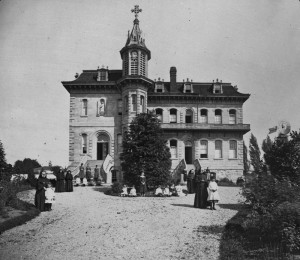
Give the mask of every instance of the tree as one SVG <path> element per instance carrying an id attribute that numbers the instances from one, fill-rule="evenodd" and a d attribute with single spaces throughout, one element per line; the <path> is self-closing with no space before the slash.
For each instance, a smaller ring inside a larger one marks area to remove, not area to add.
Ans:
<path id="1" fill-rule="evenodd" d="M 246 144 L 245 146 L 245 142 L 243 142 L 243 159 L 244 171 L 244 175 L 245 175 L 249 172 L 250 166 L 250 164 L 248 158 L 248 150 Z"/>
<path id="2" fill-rule="evenodd" d="M 41 166 L 37 161 L 36 159 L 25 158 L 23 161 L 19 160 L 16 161 L 13 167 L 16 174 L 27 174 L 28 176 L 28 180 L 33 186 L 35 183 L 35 179 L 33 170 L 36 168 L 41 167 Z"/>
<path id="3" fill-rule="evenodd" d="M 254 170 L 258 174 L 261 169 L 261 162 L 260 155 L 261 155 L 259 147 L 257 141 L 256 137 L 251 133 L 250 141 L 249 144 L 249 148 L 250 160 Z"/>
<path id="4" fill-rule="evenodd" d="M 272 147 L 273 143 L 268 134 L 266 138 L 266 139 L 263 140 L 262 145 L 262 149 L 266 154 Z"/>
<path id="5" fill-rule="evenodd" d="M 137 115 L 130 125 L 128 131 L 125 131 L 123 141 L 123 152 L 120 157 L 122 169 L 124 173 L 124 179 L 128 184 L 139 185 L 139 177 L 142 170 L 144 171 L 147 181 L 148 186 L 155 186 L 167 184 L 170 180 L 171 156 L 169 149 L 167 145 L 167 141 L 163 139 L 163 132 L 160 126 L 160 123 L 156 116 L 151 113 L 144 113 Z"/>
<path id="6" fill-rule="evenodd" d="M 300 133 L 293 131 L 290 135 L 290 141 L 282 141 L 281 139 L 277 138 L 272 146 L 270 150 L 265 153 L 265 159 L 266 163 L 269 167 L 271 174 L 275 177 L 280 180 L 287 178 L 296 183 L 300 184 L 300 141 Z"/>
<path id="7" fill-rule="evenodd" d="M 6 157 L 6 156 L 3 145 L 0 139 L 0 181 L 9 181 L 11 178 L 12 172 L 12 168 L 10 164 L 7 164 Z"/>

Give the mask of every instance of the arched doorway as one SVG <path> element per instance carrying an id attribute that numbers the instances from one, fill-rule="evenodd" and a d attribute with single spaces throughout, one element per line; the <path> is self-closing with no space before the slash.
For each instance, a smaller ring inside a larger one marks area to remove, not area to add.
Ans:
<path id="1" fill-rule="evenodd" d="M 192 152 L 192 143 L 190 141 L 186 141 L 185 144 L 185 158 L 186 164 L 191 164 L 193 163 Z"/>
<path id="2" fill-rule="evenodd" d="M 106 134 L 102 133 L 99 133 L 97 137 L 97 160 L 104 160 L 109 152 L 109 138 Z"/>

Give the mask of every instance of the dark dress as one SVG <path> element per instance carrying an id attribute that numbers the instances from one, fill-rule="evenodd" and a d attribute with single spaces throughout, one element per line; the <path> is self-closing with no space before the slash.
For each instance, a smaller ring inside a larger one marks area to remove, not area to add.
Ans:
<path id="1" fill-rule="evenodd" d="M 208 204 L 207 202 L 208 194 L 207 189 L 208 185 L 207 181 L 206 174 L 200 174 L 202 175 L 197 175 L 195 176 L 196 188 L 195 193 L 196 191 L 194 202 L 194 207 L 199 208 L 206 208 Z"/>
<path id="2" fill-rule="evenodd" d="M 187 177 L 187 189 L 189 194 L 195 193 L 194 184 L 194 179 L 195 175 L 194 172 L 190 171 Z"/>
<path id="3" fill-rule="evenodd" d="M 73 192 L 73 174 L 72 176 L 71 172 L 67 172 L 65 179 L 65 191 L 68 192 Z"/>
<path id="4" fill-rule="evenodd" d="M 65 178 L 64 173 L 63 171 L 59 171 L 57 174 L 57 180 L 55 190 L 55 192 L 64 192 L 65 190 Z"/>
<path id="5" fill-rule="evenodd" d="M 36 208 L 37 208 L 41 211 L 45 211 L 45 189 L 43 188 L 46 188 L 48 184 L 49 180 L 47 178 L 43 177 L 39 177 L 37 181 L 36 189 L 35 200 L 35 204 Z"/>
<path id="6" fill-rule="evenodd" d="M 144 176 L 140 176 L 140 192 L 141 194 L 145 194 L 146 190 L 146 177 Z"/>
<path id="7" fill-rule="evenodd" d="M 86 176 L 88 183 L 90 181 L 92 177 L 91 169 L 88 165 L 86 168 Z"/>

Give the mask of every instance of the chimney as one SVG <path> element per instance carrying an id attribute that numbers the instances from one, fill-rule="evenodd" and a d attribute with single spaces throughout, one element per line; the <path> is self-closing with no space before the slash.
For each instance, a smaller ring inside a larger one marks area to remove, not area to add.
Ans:
<path id="1" fill-rule="evenodd" d="M 176 92 L 177 89 L 176 78 L 177 71 L 176 67 L 171 67 L 170 70 L 170 92 Z"/>

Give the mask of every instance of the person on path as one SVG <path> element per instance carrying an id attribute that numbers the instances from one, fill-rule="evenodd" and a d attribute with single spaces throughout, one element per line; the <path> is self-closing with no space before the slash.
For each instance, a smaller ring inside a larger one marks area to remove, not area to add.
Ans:
<path id="1" fill-rule="evenodd" d="M 86 171 L 86 177 L 88 182 L 90 182 L 92 178 L 91 166 L 90 168 L 89 164 L 87 164 Z"/>
<path id="2" fill-rule="evenodd" d="M 45 192 L 49 181 L 46 177 L 46 172 L 45 172 L 42 167 L 38 180 L 37 181 L 35 199 L 35 206 L 41 211 L 45 211 Z"/>
<path id="3" fill-rule="evenodd" d="M 187 189 L 189 194 L 191 194 L 195 193 L 194 187 L 194 183 L 195 173 L 194 169 L 191 169 L 188 174 L 187 179 Z"/>
<path id="4" fill-rule="evenodd" d="M 146 178 L 144 174 L 144 171 L 142 171 L 140 177 L 140 193 L 143 198 L 145 196 L 146 188 Z"/>
<path id="5" fill-rule="evenodd" d="M 101 185 L 100 169 L 100 167 L 99 169 L 97 164 L 96 167 L 94 169 L 94 180 L 96 184 L 97 186 L 97 184 Z"/>
<path id="6" fill-rule="evenodd" d="M 52 187 L 50 182 L 49 181 L 46 189 L 45 192 L 45 211 L 51 211 L 52 209 L 52 204 L 55 203 L 55 193 Z"/>
<path id="7" fill-rule="evenodd" d="M 215 183 L 215 178 L 212 178 L 208 186 L 208 197 L 207 199 L 210 203 L 210 209 L 212 210 L 216 210 L 215 205 L 215 203 L 219 201 L 220 199 L 218 191 L 218 186 L 216 182 Z"/>
<path id="8" fill-rule="evenodd" d="M 60 168 L 57 174 L 57 179 L 56 183 L 55 192 L 64 192 L 65 190 L 65 182 L 64 184 L 65 179 L 64 172 L 63 173 L 63 168 Z"/>
<path id="9" fill-rule="evenodd" d="M 65 177 L 65 191 L 68 192 L 73 192 L 73 175 L 72 175 L 70 170 L 68 170 Z"/>
<path id="10" fill-rule="evenodd" d="M 83 182 L 83 178 L 85 178 L 84 167 L 82 162 L 81 165 L 79 168 L 79 177 L 82 184 Z"/>
<path id="11" fill-rule="evenodd" d="M 203 208 L 203 209 L 207 207 L 207 196 L 208 198 L 207 185 L 208 187 L 206 174 L 205 172 L 201 174 L 201 171 L 198 171 L 195 177 L 196 186 L 194 203 L 194 207 L 197 208 Z"/>

